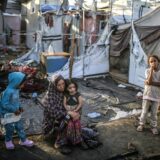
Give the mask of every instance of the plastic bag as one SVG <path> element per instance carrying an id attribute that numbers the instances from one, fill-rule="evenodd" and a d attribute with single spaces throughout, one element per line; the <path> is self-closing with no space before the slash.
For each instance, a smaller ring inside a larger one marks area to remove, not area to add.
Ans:
<path id="1" fill-rule="evenodd" d="M 1 118 L 1 124 L 4 125 L 11 123 L 17 122 L 21 119 L 21 115 L 18 115 L 18 116 L 13 113 L 8 113 L 4 115 L 4 118 Z"/>

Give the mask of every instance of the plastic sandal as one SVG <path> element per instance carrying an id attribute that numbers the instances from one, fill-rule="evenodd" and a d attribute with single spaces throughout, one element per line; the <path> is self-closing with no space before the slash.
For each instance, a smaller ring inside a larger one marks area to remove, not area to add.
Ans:
<path id="1" fill-rule="evenodd" d="M 159 133 L 157 128 L 152 128 L 151 130 L 153 135 L 158 135 Z"/>
<path id="2" fill-rule="evenodd" d="M 142 132 L 144 128 L 144 126 L 143 125 L 139 125 L 137 128 L 138 133 L 139 132 Z"/>

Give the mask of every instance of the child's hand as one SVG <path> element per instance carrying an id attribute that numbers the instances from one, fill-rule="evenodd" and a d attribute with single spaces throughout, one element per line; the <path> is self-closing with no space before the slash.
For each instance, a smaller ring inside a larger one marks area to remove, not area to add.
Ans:
<path id="1" fill-rule="evenodd" d="M 148 80 L 146 80 L 144 81 L 145 85 L 148 85 L 149 81 L 148 83 Z"/>
<path id="2" fill-rule="evenodd" d="M 154 64 L 151 65 L 151 70 L 155 69 L 154 68 Z"/>
<path id="3" fill-rule="evenodd" d="M 76 120 L 80 118 L 80 117 L 79 113 L 73 111 L 69 111 L 68 114 L 74 119 L 72 120 Z"/>
<path id="4" fill-rule="evenodd" d="M 79 111 L 76 109 L 72 111 L 77 112 Z"/>
<path id="5" fill-rule="evenodd" d="M 21 111 L 20 113 L 20 110 L 17 110 L 15 113 L 15 115 L 18 115 L 16 116 L 20 115 Z"/>
<path id="6" fill-rule="evenodd" d="M 147 80 L 145 80 L 145 85 L 152 85 L 152 82 L 150 82 Z"/>

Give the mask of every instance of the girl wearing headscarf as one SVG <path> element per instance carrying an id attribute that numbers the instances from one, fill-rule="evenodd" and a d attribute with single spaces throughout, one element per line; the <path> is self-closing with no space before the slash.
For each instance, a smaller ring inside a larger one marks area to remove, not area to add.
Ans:
<path id="1" fill-rule="evenodd" d="M 61 126 L 61 124 L 67 121 L 67 117 L 70 117 L 75 119 L 77 118 L 78 120 L 79 113 L 67 112 L 63 105 L 64 94 L 65 88 L 65 81 L 63 77 L 59 75 L 58 76 L 52 77 L 52 81 L 50 82 L 48 90 L 42 102 L 44 107 L 44 118 L 43 125 L 44 135 L 48 135 L 49 134 L 54 130 L 56 122 L 59 125 L 57 126 Z M 81 126 L 82 125 L 76 125 L 76 128 L 72 129 L 73 130 L 67 131 L 68 127 L 65 127 L 65 129 L 58 131 L 57 138 L 56 136 L 55 148 L 64 148 L 65 145 L 68 144 L 68 140 L 70 140 L 71 144 L 76 144 L 83 142 L 82 140 L 81 133 L 81 128 L 77 128 Z M 67 132 L 73 132 L 75 137 L 74 138 L 78 140 L 79 141 L 75 142 L 72 141 L 73 137 L 67 137 L 68 136 Z M 67 153 L 71 152 L 71 150 L 67 150 L 64 151 L 64 150 L 61 152 Z"/>

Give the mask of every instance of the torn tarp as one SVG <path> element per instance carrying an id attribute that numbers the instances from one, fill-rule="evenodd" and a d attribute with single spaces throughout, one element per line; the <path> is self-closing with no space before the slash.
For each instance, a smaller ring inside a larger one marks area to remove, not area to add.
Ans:
<path id="1" fill-rule="evenodd" d="M 109 53 L 109 39 L 112 32 L 112 30 L 109 34 L 108 30 L 107 25 L 106 27 L 100 38 L 97 43 L 94 44 L 90 46 L 87 50 L 85 54 L 78 57 L 74 57 L 74 61 L 72 74 L 72 78 L 81 78 L 85 76 L 90 76 L 98 74 L 107 74 L 105 73 L 109 72 L 109 57 L 108 59 Z M 52 75 L 59 74 L 63 75 L 65 78 L 69 78 L 69 73 L 70 67 L 69 69 L 70 60 L 68 60 L 68 61 L 64 67 L 60 70 L 54 73 L 49 74 L 50 78 Z"/>
<path id="2" fill-rule="evenodd" d="M 133 36 L 132 34 L 131 47 L 130 58 L 129 75 L 129 82 L 132 84 L 134 84 L 138 86 L 144 87 L 145 74 L 145 70 L 147 67 L 147 56 L 144 51 L 142 47 L 138 36 L 136 32 L 133 23 L 132 26 L 132 32 Z"/>
<path id="3" fill-rule="evenodd" d="M 130 25 L 128 28 L 120 29 L 113 31 L 113 32 L 110 39 L 110 44 L 111 42 L 110 49 L 110 55 L 113 56 L 120 56 L 127 47 L 129 47 L 129 43 L 131 36 L 131 30 Z"/>

